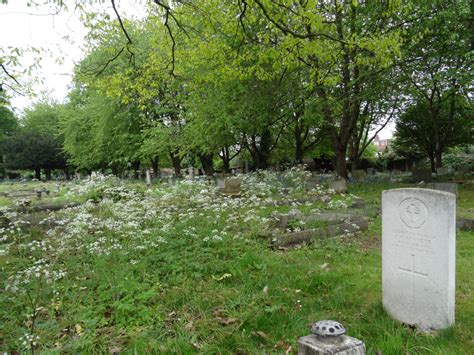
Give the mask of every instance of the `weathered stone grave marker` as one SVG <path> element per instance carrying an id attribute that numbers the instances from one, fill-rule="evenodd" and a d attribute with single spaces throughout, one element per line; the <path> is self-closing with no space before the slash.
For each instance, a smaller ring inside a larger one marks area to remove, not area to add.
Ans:
<path id="1" fill-rule="evenodd" d="M 147 169 L 146 172 L 146 183 L 148 188 L 150 188 L 152 184 L 151 174 L 150 169 Z"/>
<path id="2" fill-rule="evenodd" d="M 376 171 L 374 168 L 367 168 L 367 175 L 375 175 Z"/>
<path id="3" fill-rule="evenodd" d="M 346 181 L 344 178 L 336 177 L 329 180 L 328 185 L 329 188 L 334 190 L 337 193 L 345 193 L 347 190 L 347 186 Z"/>
<path id="4" fill-rule="evenodd" d="M 223 182 L 218 183 L 219 189 L 221 193 L 232 196 L 236 196 L 240 195 L 241 191 L 241 187 L 242 181 L 240 178 L 226 178 L 224 181 L 224 187 L 220 187 L 222 183 Z"/>
<path id="5" fill-rule="evenodd" d="M 452 193 L 456 195 L 458 194 L 458 184 L 456 183 L 431 183 L 426 185 L 426 187 L 434 190 L 438 190 Z"/>
<path id="6" fill-rule="evenodd" d="M 354 182 L 365 182 L 367 177 L 367 176 L 364 170 L 354 170 L 351 175 Z"/>
<path id="7" fill-rule="evenodd" d="M 427 182 L 431 182 L 432 180 L 432 173 L 430 169 L 422 168 L 412 169 L 412 175 L 415 181 L 418 182 L 422 182 L 420 181 Z"/>
<path id="8" fill-rule="evenodd" d="M 446 167 L 439 167 L 436 172 L 438 176 L 442 176 L 447 175 L 450 173 L 449 169 Z"/>
<path id="9" fill-rule="evenodd" d="M 388 313 L 394 318 L 404 323 L 416 326 L 423 330 L 447 328 L 454 323 L 455 269 L 455 240 L 456 220 L 455 216 L 456 198 L 453 193 L 417 188 L 408 188 L 384 191 L 382 197 L 382 276 L 383 304 Z"/>

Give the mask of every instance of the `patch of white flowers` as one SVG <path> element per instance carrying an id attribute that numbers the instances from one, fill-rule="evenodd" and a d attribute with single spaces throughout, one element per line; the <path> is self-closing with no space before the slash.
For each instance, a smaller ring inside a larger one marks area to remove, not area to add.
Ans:
<path id="1" fill-rule="evenodd" d="M 40 258 L 31 266 L 12 275 L 7 282 L 9 290 L 16 291 L 26 288 L 33 280 L 41 280 L 50 283 L 65 276 L 66 272 L 55 266 L 55 260 L 73 254 L 82 253 L 96 257 L 109 257 L 113 255 L 125 255 L 132 266 L 137 263 L 141 255 L 160 248 L 173 238 L 190 238 L 208 243 L 216 243 L 228 240 L 243 239 L 268 229 L 271 222 L 271 217 L 263 217 L 266 208 L 276 205 L 278 201 L 273 197 L 283 188 L 301 192 L 312 174 L 299 168 L 294 168 L 283 174 L 263 171 L 242 176 L 242 194 L 236 198 L 220 194 L 216 187 L 203 178 L 185 179 L 177 182 L 172 186 L 164 184 L 145 191 L 128 187 L 116 177 L 97 175 L 92 179 L 69 183 L 65 188 L 68 196 L 85 194 L 94 198 L 80 205 L 49 213 L 39 224 L 44 230 L 44 235 L 38 240 L 13 238 L 22 234 L 22 226 L 26 225 L 22 214 L 3 208 L 0 212 L 6 222 L 0 226 L 0 255 L 12 252 L 11 244 L 16 246 L 15 250 L 30 254 L 30 259 Z M 347 208 L 349 196 L 340 200 L 331 199 L 332 194 L 320 185 L 316 185 L 309 193 L 333 208 Z M 309 201 L 287 200 L 292 206 L 311 205 Z M 304 222 L 294 225 L 295 231 L 304 228 Z"/>
<path id="2" fill-rule="evenodd" d="M 62 278 L 66 275 L 66 272 L 62 270 L 56 270 L 51 267 L 47 261 L 43 259 L 40 259 L 35 261 L 33 265 L 27 268 L 17 272 L 17 273 L 9 278 L 9 282 L 6 287 L 7 290 L 11 290 L 13 292 L 24 291 L 25 287 L 30 284 L 34 281 L 43 281 L 48 284 L 49 284 Z"/>

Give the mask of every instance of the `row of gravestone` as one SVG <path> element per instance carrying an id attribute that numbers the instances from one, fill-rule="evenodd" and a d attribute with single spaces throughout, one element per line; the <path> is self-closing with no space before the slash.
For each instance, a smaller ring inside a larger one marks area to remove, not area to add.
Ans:
<path id="1" fill-rule="evenodd" d="M 44 194 L 46 195 L 50 195 L 50 191 L 47 187 L 44 187 L 33 190 L 24 189 L 20 190 L 17 190 L 9 192 L 4 192 L 0 194 L 5 197 L 18 198 L 33 197 L 35 196 L 39 198 Z M 54 194 L 59 194 L 59 185 L 55 183 Z"/>

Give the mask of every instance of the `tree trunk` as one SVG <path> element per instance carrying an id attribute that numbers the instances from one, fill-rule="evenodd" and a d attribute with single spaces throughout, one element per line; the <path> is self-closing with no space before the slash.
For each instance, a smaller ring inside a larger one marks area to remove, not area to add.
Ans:
<path id="1" fill-rule="evenodd" d="M 41 180 L 41 169 L 40 167 L 36 167 L 34 168 L 35 172 L 35 177 L 37 180 Z"/>
<path id="2" fill-rule="evenodd" d="M 303 162 L 303 153 L 304 155 L 303 143 L 299 137 L 294 137 L 296 138 L 295 145 L 295 164 L 302 164 Z"/>
<path id="3" fill-rule="evenodd" d="M 134 161 L 133 163 L 132 161 L 133 175 L 135 179 L 139 179 L 139 175 L 140 163 L 139 161 Z"/>
<path id="4" fill-rule="evenodd" d="M 51 169 L 49 168 L 45 168 L 44 170 L 45 172 L 46 180 L 49 181 L 51 180 Z"/>
<path id="5" fill-rule="evenodd" d="M 429 155 L 431 171 L 434 172 L 432 173 L 436 172 L 435 158 L 433 153 L 431 153 Z"/>
<path id="6" fill-rule="evenodd" d="M 170 156 L 175 172 L 176 177 L 180 177 L 182 176 L 181 171 L 181 159 L 177 154 L 173 153 L 170 152 Z"/>
<path id="7" fill-rule="evenodd" d="M 356 157 L 352 157 L 351 162 L 351 171 L 353 175 L 355 171 L 356 170 L 357 170 L 359 163 L 358 159 Z"/>
<path id="8" fill-rule="evenodd" d="M 159 158 L 158 156 L 150 160 L 151 162 L 151 166 L 153 170 L 154 176 L 155 178 L 159 178 L 161 174 L 160 175 L 159 164 Z"/>
<path id="9" fill-rule="evenodd" d="M 336 170 L 336 174 L 341 177 L 345 179 L 347 179 L 348 175 L 347 173 L 346 158 L 346 154 L 345 149 L 341 149 L 339 148 L 336 152 L 335 162 Z"/>
<path id="10" fill-rule="evenodd" d="M 222 150 L 222 154 L 221 152 L 220 157 L 223 163 L 223 173 L 230 173 L 230 155 L 229 150 L 227 146 L 225 146 Z"/>
<path id="11" fill-rule="evenodd" d="M 270 129 L 266 128 L 261 132 L 260 141 L 257 145 L 256 137 L 252 137 L 252 142 L 250 147 L 248 147 L 255 164 L 256 169 L 267 169 L 269 164 L 268 165 L 268 161 L 270 157 L 271 149 L 271 134 Z"/>
<path id="12" fill-rule="evenodd" d="M 438 152 L 435 152 L 435 158 L 436 168 L 438 168 L 442 167 L 443 163 L 442 165 L 442 154 L 439 150 Z"/>
<path id="13" fill-rule="evenodd" d="M 200 160 L 204 170 L 206 176 L 213 176 L 214 172 L 213 165 L 213 154 L 211 153 L 207 154 L 200 154 L 199 157 Z"/>
<path id="14" fill-rule="evenodd" d="M 65 168 L 63 169 L 62 169 L 66 177 L 66 180 L 69 181 L 70 179 L 70 175 L 68 169 L 69 168 Z"/>

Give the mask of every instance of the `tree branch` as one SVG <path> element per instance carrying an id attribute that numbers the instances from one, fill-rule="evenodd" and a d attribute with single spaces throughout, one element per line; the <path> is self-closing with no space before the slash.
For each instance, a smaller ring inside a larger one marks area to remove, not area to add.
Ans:
<path id="1" fill-rule="evenodd" d="M 6 86 L 19 95 L 24 96 L 26 95 L 22 93 L 10 85 L 4 82 L 2 83 L 0 83 L 0 92 L 3 91 L 3 86 Z"/>
<path id="2" fill-rule="evenodd" d="M 291 29 L 272 18 L 265 7 L 260 0 L 254 0 L 261 10 L 264 16 L 276 27 L 282 32 L 286 35 L 290 35 L 297 38 L 304 39 L 311 39 L 317 37 L 324 37 L 328 39 L 342 44 L 346 44 L 346 42 L 342 40 L 329 35 L 324 33 L 312 33 L 302 34 L 295 31 Z"/>
<path id="3" fill-rule="evenodd" d="M 9 73 L 9 72 L 6 68 L 3 63 L 0 63 L 0 66 L 3 70 L 5 74 L 9 77 L 17 84 L 21 86 L 21 85 L 13 75 Z"/>
<path id="4" fill-rule="evenodd" d="M 116 15 L 123 33 L 126 37 L 128 42 L 128 44 L 132 44 L 132 40 L 127 31 L 128 30 L 126 30 L 120 15 L 116 9 L 115 0 L 111 0 L 111 3 L 114 11 Z"/>

